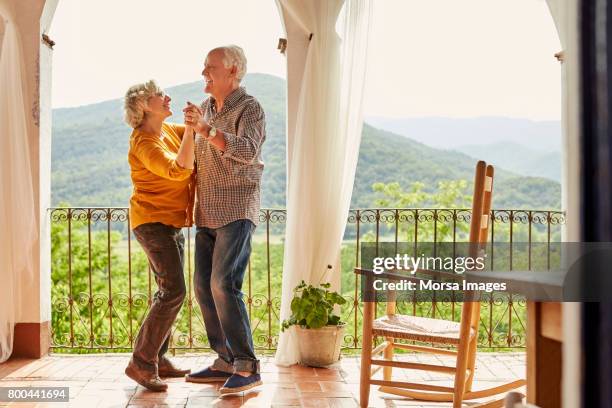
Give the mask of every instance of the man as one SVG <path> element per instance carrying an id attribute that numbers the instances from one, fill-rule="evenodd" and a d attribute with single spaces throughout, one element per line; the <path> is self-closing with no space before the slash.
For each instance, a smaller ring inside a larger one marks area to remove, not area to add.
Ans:
<path id="1" fill-rule="evenodd" d="M 192 105 L 185 109 L 185 124 L 193 126 L 197 134 L 196 140 L 197 198 L 195 213 L 197 229 L 195 247 L 195 267 L 194 284 L 196 296 L 202 312 L 210 346 L 219 355 L 212 366 L 187 376 L 187 381 L 196 382 L 226 381 L 219 393 L 226 394 L 244 391 L 261 384 L 258 361 L 255 355 L 249 320 L 241 289 L 251 250 L 251 237 L 258 221 L 262 171 L 261 148 L 265 138 L 265 116 L 260 104 L 239 85 L 246 72 L 246 59 L 241 47 L 227 46 L 214 49 L 207 55 L 203 72 L 206 93 L 211 96 L 203 102 L 201 110 Z"/>

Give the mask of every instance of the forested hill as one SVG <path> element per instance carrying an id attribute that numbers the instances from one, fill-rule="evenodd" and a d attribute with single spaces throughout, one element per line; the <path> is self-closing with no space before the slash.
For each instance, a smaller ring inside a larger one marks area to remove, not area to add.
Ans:
<path id="1" fill-rule="evenodd" d="M 82 107 L 54 109 L 53 116 L 52 165 L 52 200 L 54 205 L 62 203 L 78 206 L 127 206 L 131 188 L 127 158 L 128 140 L 131 129 L 122 122 L 122 100 L 116 99 Z M 377 196 L 372 190 L 372 183 L 397 181 L 407 190 L 414 181 L 423 182 L 429 191 L 435 189 L 439 181 L 462 179 L 472 181 L 475 159 L 457 151 L 432 148 L 408 138 L 371 127 L 365 124 L 352 199 L 352 207 L 372 207 Z M 265 165 L 262 200 L 262 207 L 285 207 L 286 164 L 285 159 L 285 81 L 277 77 L 261 74 L 252 74 L 245 78 L 244 85 L 249 93 L 257 97 L 262 104 L 267 116 L 267 140 L 262 150 Z M 560 209 L 560 184 L 544 178 L 520 176 L 497 168 L 494 201 L 494 208 L 515 208 Z M 167 92 L 172 98 L 173 116 L 169 121 L 182 121 L 181 110 L 187 100 L 198 104 L 204 98 L 201 81 L 168 88 Z"/>

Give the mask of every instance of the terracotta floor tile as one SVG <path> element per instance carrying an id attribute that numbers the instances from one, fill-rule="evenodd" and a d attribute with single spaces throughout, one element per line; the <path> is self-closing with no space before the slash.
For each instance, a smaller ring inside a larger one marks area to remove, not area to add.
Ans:
<path id="1" fill-rule="evenodd" d="M 20 358 L 10 358 L 10 359 L 0 364 L 0 375 L 4 375 L 32 362 L 36 359 Z"/>
<path id="2" fill-rule="evenodd" d="M 291 367 L 279 366 L 272 362 L 268 362 L 264 363 L 260 363 L 260 371 L 263 373 L 268 372 L 289 373 L 292 371 Z"/>
<path id="3" fill-rule="evenodd" d="M 309 375 L 313 376 L 317 374 L 314 368 L 300 365 L 298 365 L 297 364 L 290 367 L 292 375 Z"/>
<path id="4" fill-rule="evenodd" d="M 360 375 L 358 374 L 350 374 L 352 375 L 344 376 L 343 377 L 343 381 L 348 384 L 353 383 L 357 383 L 357 385 L 360 381 Z"/>
<path id="5" fill-rule="evenodd" d="M 330 408 L 356 408 L 359 406 L 358 405 L 357 401 L 353 398 L 329 398 L 328 401 Z"/>
<path id="6" fill-rule="evenodd" d="M 316 381 L 320 379 L 320 378 L 313 374 L 299 373 L 301 374 L 292 374 L 292 378 L 291 381 L 293 382 L 306 381 Z"/>
<path id="7" fill-rule="evenodd" d="M 280 405 L 287 406 L 298 406 L 302 405 L 299 398 L 297 397 L 280 397 L 272 396 L 272 398 L 266 400 L 266 399 L 262 400 L 267 403 L 269 400 L 270 405 L 274 406 L 278 405 L 279 407 Z"/>
<path id="8" fill-rule="evenodd" d="M 44 366 L 40 368 L 34 372 L 35 376 L 45 378 L 53 378 L 61 375 L 63 371 L 73 363 L 72 359 L 58 359 L 52 363 Z"/>
<path id="9" fill-rule="evenodd" d="M 349 391 L 349 389 L 345 383 L 344 382 L 330 381 L 319 381 L 319 385 L 320 385 L 322 391 Z"/>
<path id="10" fill-rule="evenodd" d="M 88 391 L 83 391 L 79 393 L 73 398 L 70 399 L 72 400 L 95 397 L 99 398 L 102 401 L 124 401 L 127 403 L 132 398 L 133 392 L 126 392 L 106 390 L 97 390 L 95 393 L 93 389 Z"/>
<path id="11" fill-rule="evenodd" d="M 227 396 L 229 397 L 218 398 L 212 403 L 211 407 L 220 408 L 226 408 L 241 407 L 243 404 L 243 398 L 240 396 Z"/>
<path id="12" fill-rule="evenodd" d="M 322 374 L 341 371 L 342 367 L 340 366 L 330 366 L 332 367 L 322 368 L 314 368 L 316 374 L 317 373 L 318 375 Z"/>
<path id="13" fill-rule="evenodd" d="M 151 400 L 162 401 L 169 397 L 168 392 L 154 392 L 139 386 L 135 393 L 133 394 L 132 399 L 142 399 Z"/>
<path id="14" fill-rule="evenodd" d="M 122 407 L 126 407 L 130 402 L 129 403 L 129 398 L 125 399 L 111 399 L 103 398 L 99 403 L 98 408 L 107 408 Z"/>
<path id="15" fill-rule="evenodd" d="M 251 393 L 244 395 L 243 400 L 243 406 L 248 407 L 268 407 L 273 404 L 274 394 L 269 392 L 261 391 L 263 392 Z M 288 402 L 288 399 L 283 400 Z"/>
<path id="16" fill-rule="evenodd" d="M 315 378 L 319 381 L 343 381 L 344 379 L 340 373 L 338 372 L 327 372 L 323 373 L 319 373 Z"/>
<path id="17" fill-rule="evenodd" d="M 10 368 L 5 377 L 6 378 L 36 378 L 38 377 L 33 375 L 36 371 L 46 366 L 51 365 L 56 361 L 56 358 L 46 358 L 48 359 L 31 360 L 25 359 L 21 359 L 15 362 L 12 371 Z"/>
<path id="18" fill-rule="evenodd" d="M 261 373 L 261 378 L 264 383 L 291 383 L 295 384 L 295 377 L 290 373 L 277 373 L 271 372 L 273 373 Z M 306 377 L 310 379 L 310 376 Z"/>
<path id="19" fill-rule="evenodd" d="M 296 389 L 276 388 L 277 389 L 264 390 L 264 392 L 270 392 L 272 396 L 271 400 L 274 403 L 295 403 L 299 398 L 299 394 Z"/>
<path id="20" fill-rule="evenodd" d="M 296 384 L 300 382 L 317 382 L 318 379 L 315 377 L 297 377 L 293 379 L 293 382 Z M 296 387 L 297 389 L 297 384 Z"/>
<path id="21" fill-rule="evenodd" d="M 219 393 L 218 388 L 209 386 L 205 387 L 195 388 L 191 390 L 188 397 L 189 399 L 196 398 L 201 398 L 218 397 Z"/>
<path id="22" fill-rule="evenodd" d="M 325 398 L 302 398 L 300 399 L 301 403 L 302 408 L 329 408 L 330 406 L 327 399 Z"/>
<path id="23" fill-rule="evenodd" d="M 192 408 L 199 407 L 210 407 L 214 406 L 213 403 L 218 399 L 215 397 L 200 397 L 202 398 L 194 399 L 189 399 L 186 405 L 184 406 Z"/>
<path id="24" fill-rule="evenodd" d="M 297 389 L 301 392 L 321 392 L 322 390 L 321 386 L 320 386 L 319 382 L 313 381 L 302 381 L 304 382 L 300 382 L 296 383 Z"/>
<path id="25" fill-rule="evenodd" d="M 87 396 L 83 397 L 78 397 L 74 399 L 70 400 L 70 407 L 78 407 L 82 408 L 86 407 L 89 408 L 93 408 L 97 407 L 102 402 L 103 398 L 100 396 Z"/>
<path id="26" fill-rule="evenodd" d="M 297 383 L 292 381 L 293 382 L 275 382 L 277 383 L 263 381 L 264 386 L 268 385 L 272 386 L 276 388 L 297 389 Z"/>
<path id="27" fill-rule="evenodd" d="M 133 398 L 129 401 L 129 405 L 150 404 L 166 405 L 170 405 L 174 406 L 179 405 L 184 406 L 187 402 L 187 398 L 170 398 L 170 397 L 163 400 L 155 400 L 145 399 Z"/>
<path id="28" fill-rule="evenodd" d="M 356 407 L 359 394 L 359 357 L 345 357 L 337 364 L 329 368 L 315 368 L 296 365 L 289 367 L 276 367 L 273 356 L 261 356 L 263 386 L 254 391 L 237 397 L 219 398 L 218 389 L 221 384 L 201 384 L 187 383 L 181 378 L 167 379 L 169 390 L 165 393 L 151 393 L 125 376 L 123 371 L 130 358 L 129 354 L 79 355 L 65 356 L 55 355 L 38 360 L 17 360 L 0 364 L 0 386 L 69 386 L 71 399 L 69 404 L 54 403 L 51 408 L 68 407 L 89 408 L 108 407 L 125 408 L 129 401 L 130 406 L 227 407 L 239 406 L 261 408 L 273 407 L 306 406 L 343 408 Z M 499 384 L 518 377 L 525 372 L 525 355 L 521 353 L 480 353 L 477 358 L 476 378 L 474 386 L 476 390 Z M 448 406 L 448 404 L 430 403 L 381 393 L 372 385 L 370 392 L 370 407 L 393 407 L 430 408 Z M 425 381 L 430 384 L 452 386 L 452 377 L 437 373 L 429 373 L 411 370 L 393 369 L 393 378 L 400 381 L 419 382 Z M 182 367 L 204 367 L 213 362 L 211 354 L 194 354 L 171 357 L 173 361 Z M 446 356 L 440 359 L 412 353 L 405 355 L 398 354 L 395 358 L 418 362 L 433 362 L 437 364 L 448 364 Z M 13 407 L 39 406 L 35 404 L 0 404 Z"/>
<path id="29" fill-rule="evenodd" d="M 349 391 L 322 391 L 320 392 L 309 392 L 301 393 L 301 398 L 350 398 L 354 395 Z"/>
<path id="30" fill-rule="evenodd" d="M 88 382 L 80 382 L 82 389 L 107 390 L 115 390 L 136 391 L 137 383 L 130 384 L 120 383 L 109 381 L 90 381 Z M 79 384 L 75 382 L 56 382 L 56 384 L 66 383 L 72 385 Z"/>
<path id="31" fill-rule="evenodd" d="M 259 391 L 270 390 L 288 390 L 284 392 L 293 392 L 293 393 L 297 392 L 297 383 L 280 383 L 266 382 L 262 382 L 264 383 L 260 386 L 255 389 Z"/>
<path id="32" fill-rule="evenodd" d="M 74 359 L 71 364 L 65 367 L 54 377 L 57 378 L 67 379 L 82 378 L 89 378 L 86 376 L 82 376 L 82 375 L 86 368 L 95 363 L 95 360 L 91 358 L 85 358 L 81 360 Z"/>

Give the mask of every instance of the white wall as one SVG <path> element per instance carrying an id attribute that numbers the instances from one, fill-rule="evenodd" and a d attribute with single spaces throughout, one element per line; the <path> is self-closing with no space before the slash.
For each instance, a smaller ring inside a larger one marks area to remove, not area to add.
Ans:
<path id="1" fill-rule="evenodd" d="M 0 15 L 0 57 L 1 55 L 1 48 L 3 41 L 4 32 L 5 26 L 4 21 L 4 17 L 1 12 Z"/>
<path id="2" fill-rule="evenodd" d="M 21 283 L 21 291 L 18 322 L 42 322 L 49 321 L 51 317 L 50 292 L 50 229 L 47 210 L 50 205 L 51 139 L 51 58 L 52 52 L 41 40 L 41 35 L 48 31 L 53 14 L 59 0 L 0 0 L 0 9 L 11 10 L 15 18 L 15 23 L 20 33 L 23 50 L 25 80 L 23 84 L 27 122 L 27 135 L 30 152 L 32 179 L 35 204 L 37 211 L 36 223 L 39 227 L 39 235 L 34 247 L 40 251 L 34 250 L 32 263 L 33 279 L 23 279 Z"/>

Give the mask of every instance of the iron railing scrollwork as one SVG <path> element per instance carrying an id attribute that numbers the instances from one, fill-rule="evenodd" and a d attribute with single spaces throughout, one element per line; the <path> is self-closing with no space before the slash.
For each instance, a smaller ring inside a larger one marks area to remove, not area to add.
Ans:
<path id="1" fill-rule="evenodd" d="M 52 349 L 66 351 L 126 351 L 132 348 L 141 323 L 152 301 L 155 290 L 154 279 L 145 256 L 130 232 L 129 212 L 127 208 L 71 208 L 50 208 L 50 219 L 52 227 Z M 373 208 L 349 210 L 343 250 L 342 291 L 347 300 L 341 314 L 347 325 L 344 347 L 357 350 L 360 346 L 360 331 L 362 315 L 358 280 L 352 269 L 360 263 L 360 243 L 408 242 L 416 248 L 418 242 L 465 242 L 471 217 L 469 209 L 425 208 L 373 209 Z M 283 238 L 287 215 L 285 209 L 261 209 L 259 216 L 260 223 L 253 240 L 253 251 L 243 287 L 255 345 L 260 350 L 274 350 L 278 343 L 283 257 Z M 527 243 L 529 252 L 528 264 L 519 267 L 531 267 L 531 245 L 537 243 L 549 244 L 560 240 L 561 225 L 565 224 L 565 214 L 560 211 L 513 209 L 491 211 L 490 242 L 507 242 L 510 246 Z M 492 295 L 482 302 L 479 346 L 489 348 L 525 348 L 525 299 Z M 209 348 L 200 310 L 193 292 L 193 256 L 194 230 L 185 228 L 185 279 L 188 290 L 184 305 L 172 330 L 170 349 L 178 350 L 199 350 Z M 401 313 L 459 319 L 460 305 L 452 294 L 426 303 L 409 297 L 398 302 Z M 501 262 L 500 254 L 491 253 L 489 259 L 490 264 Z M 509 258 L 510 267 L 514 261 L 511 250 Z"/>

